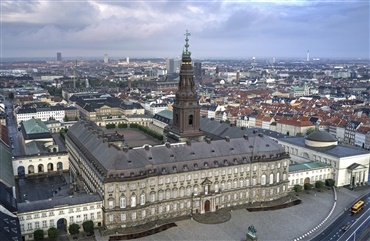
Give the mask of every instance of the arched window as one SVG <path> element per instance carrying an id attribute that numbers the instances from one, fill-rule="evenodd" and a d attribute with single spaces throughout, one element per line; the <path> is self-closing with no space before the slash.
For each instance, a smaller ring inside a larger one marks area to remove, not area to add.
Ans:
<path id="1" fill-rule="evenodd" d="M 276 182 L 279 183 L 280 181 L 280 173 L 277 173 L 276 178 Z"/>
<path id="2" fill-rule="evenodd" d="M 225 181 L 222 181 L 221 184 L 221 191 L 225 190 Z"/>
<path id="3" fill-rule="evenodd" d="M 172 196 L 173 198 L 177 198 L 178 193 L 178 189 L 176 188 L 175 187 L 172 191 Z"/>
<path id="4" fill-rule="evenodd" d="M 193 126 L 193 115 L 190 115 L 189 118 L 189 123 L 188 121 L 189 125 L 189 126 Z"/>
<path id="5" fill-rule="evenodd" d="M 197 195 L 198 193 L 198 185 L 195 185 L 194 188 L 194 195 Z"/>
<path id="6" fill-rule="evenodd" d="M 186 188 L 182 187 L 180 189 L 180 197 L 184 197 L 185 193 L 185 189 Z"/>
<path id="7" fill-rule="evenodd" d="M 273 184 L 273 175 L 271 172 L 269 179 L 269 184 Z"/>
<path id="8" fill-rule="evenodd" d="M 143 192 L 140 196 L 140 205 L 144 205 L 146 201 L 145 199 L 145 195 Z"/>
<path id="9" fill-rule="evenodd" d="M 216 183 L 214 185 L 215 192 L 218 192 L 219 190 L 219 185 L 220 184 Z"/>
<path id="10" fill-rule="evenodd" d="M 231 180 L 228 180 L 227 185 L 227 189 L 230 190 L 231 188 Z"/>
<path id="11" fill-rule="evenodd" d="M 166 199 L 170 199 L 171 197 L 171 193 L 170 189 L 167 189 L 166 192 Z"/>
<path id="12" fill-rule="evenodd" d="M 286 180 L 286 173 L 283 173 L 283 180 Z"/>
<path id="13" fill-rule="evenodd" d="M 125 196 L 121 196 L 120 199 L 120 208 L 126 208 L 126 197 Z"/>
<path id="14" fill-rule="evenodd" d="M 150 193 L 150 200 L 151 202 L 155 202 L 155 192 L 151 192 L 153 193 Z"/>
<path id="15" fill-rule="evenodd" d="M 131 202 L 131 207 L 135 207 L 136 205 L 136 195 L 134 194 L 133 193 L 131 197 L 131 201 L 130 204 Z"/>
<path id="16" fill-rule="evenodd" d="M 189 196 L 191 195 L 191 188 L 189 185 L 186 190 L 186 195 Z"/>
<path id="17" fill-rule="evenodd" d="M 266 185 L 266 175 L 262 175 L 261 178 L 261 185 Z"/>
<path id="18" fill-rule="evenodd" d="M 158 200 L 161 201 L 163 200 L 163 191 L 161 190 L 159 191 L 158 192 Z"/>

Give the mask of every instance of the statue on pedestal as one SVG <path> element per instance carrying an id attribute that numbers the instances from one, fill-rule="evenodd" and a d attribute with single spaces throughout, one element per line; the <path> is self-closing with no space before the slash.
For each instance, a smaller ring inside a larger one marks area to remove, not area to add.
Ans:
<path id="1" fill-rule="evenodd" d="M 257 241 L 257 234 L 256 236 L 257 231 L 253 225 L 252 225 L 248 227 L 248 231 L 246 235 L 246 241 Z"/>

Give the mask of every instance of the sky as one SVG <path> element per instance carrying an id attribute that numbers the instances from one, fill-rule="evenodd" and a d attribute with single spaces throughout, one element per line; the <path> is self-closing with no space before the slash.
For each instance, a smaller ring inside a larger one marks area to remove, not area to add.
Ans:
<path id="1" fill-rule="evenodd" d="M 243 1 L 197 0 L 190 1 L 184 0 L 80 0 L 45 0 L 41 1 L 25 0 L 1 0 L 1 15 L 0 58 L 21 57 L 56 57 L 56 52 L 61 52 L 63 57 L 103 57 L 105 53 L 111 58 L 169 58 L 180 57 L 184 47 L 186 30 L 190 31 L 189 42 L 192 58 L 203 59 L 207 58 L 246 59 L 253 57 L 260 58 L 305 58 L 308 50 L 311 58 L 369 58 L 370 17 L 368 0 L 286 0 L 282 1 L 266 0 Z"/>

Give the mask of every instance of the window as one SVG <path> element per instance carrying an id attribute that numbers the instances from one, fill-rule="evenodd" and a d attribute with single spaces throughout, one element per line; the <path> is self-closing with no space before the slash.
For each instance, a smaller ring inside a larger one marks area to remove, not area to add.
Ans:
<path id="1" fill-rule="evenodd" d="M 238 172 L 238 168 L 236 166 L 234 169 L 234 174 L 237 174 Z"/>
<path id="2" fill-rule="evenodd" d="M 88 215 L 86 214 L 84 214 L 84 218 L 83 219 L 84 221 L 88 219 Z"/>
<path id="3" fill-rule="evenodd" d="M 180 197 L 184 197 L 185 193 L 185 189 L 186 188 L 182 187 L 180 189 Z"/>
<path id="4" fill-rule="evenodd" d="M 221 189 L 222 191 L 225 190 L 225 184 L 224 180 L 221 184 Z"/>
<path id="5" fill-rule="evenodd" d="M 170 205 L 168 203 L 166 206 L 166 212 L 169 212 L 170 210 Z"/>
<path id="6" fill-rule="evenodd" d="M 27 225 L 27 229 L 30 230 L 32 230 L 32 223 L 28 223 Z"/>
<path id="7" fill-rule="evenodd" d="M 170 182 L 170 178 L 168 176 L 166 179 L 166 183 L 169 184 Z"/>
<path id="8" fill-rule="evenodd" d="M 120 199 L 120 208 L 126 208 L 126 197 L 125 196 L 121 196 Z"/>
<path id="9" fill-rule="evenodd" d="M 43 228 L 47 228 L 47 221 L 43 220 L 45 221 L 42 221 L 42 224 Z M 73 223 L 73 220 L 72 221 L 71 223 Z M 71 218 L 73 219 L 73 217 Z"/>
<path id="10" fill-rule="evenodd" d="M 113 192 L 113 186 L 109 186 L 108 188 L 108 192 Z"/>
<path id="11" fill-rule="evenodd" d="M 198 186 L 196 184 L 194 187 L 194 195 L 197 195 L 198 193 Z"/>
<path id="12" fill-rule="evenodd" d="M 112 200 L 108 200 L 108 207 L 109 209 L 113 209 L 114 205 L 114 201 Z"/>
<path id="13" fill-rule="evenodd" d="M 114 221 L 114 217 L 111 213 L 111 215 L 109 215 L 109 221 L 112 222 Z"/>
<path id="14" fill-rule="evenodd" d="M 155 202 L 155 192 L 152 192 L 150 195 L 150 200 L 151 202 Z"/>
<path id="15" fill-rule="evenodd" d="M 231 188 L 231 181 L 229 179 L 227 182 L 227 189 L 230 190 Z"/>
<path id="16" fill-rule="evenodd" d="M 218 192 L 219 191 L 219 187 L 218 183 L 215 183 L 215 192 Z"/>
<path id="17" fill-rule="evenodd" d="M 253 167 L 253 171 L 257 171 L 257 166 L 255 164 Z"/>
<path id="18" fill-rule="evenodd" d="M 191 188 L 192 187 L 188 186 L 186 192 L 187 196 L 190 196 L 191 194 Z"/>
<path id="19" fill-rule="evenodd" d="M 233 188 L 236 189 L 237 187 L 237 180 L 234 180 L 233 184 Z"/>
<path id="20" fill-rule="evenodd" d="M 244 187 L 243 186 L 243 180 L 241 179 L 240 178 L 239 183 L 240 188 Z"/>
<path id="21" fill-rule="evenodd" d="M 97 212 L 97 218 L 100 219 L 101 217 L 101 212 Z"/>
<path id="22" fill-rule="evenodd" d="M 39 229 L 40 227 L 39 226 L 39 222 L 35 222 L 35 229 Z"/>
<path id="23" fill-rule="evenodd" d="M 96 219 L 94 217 L 94 213 L 90 213 L 90 219 L 92 220 Z"/>
<path id="24" fill-rule="evenodd" d="M 49 224 L 50 227 L 54 227 L 54 220 L 52 218 L 49 222 L 50 226 Z"/>
<path id="25" fill-rule="evenodd" d="M 131 207 L 135 207 L 136 205 L 136 197 L 134 193 L 131 197 L 131 201 L 130 204 L 131 202 Z"/>
<path id="26" fill-rule="evenodd" d="M 121 213 L 120 217 L 121 221 L 125 221 L 126 219 L 126 213 Z"/>
<path id="27" fill-rule="evenodd" d="M 231 168 L 228 169 L 228 174 L 231 174 L 232 172 Z"/>
<path id="28" fill-rule="evenodd" d="M 140 196 L 140 204 L 143 205 L 145 204 L 145 195 L 143 192 Z"/>
<path id="29" fill-rule="evenodd" d="M 155 213 L 155 208 L 153 206 L 151 209 L 151 215 L 154 215 Z"/>
<path id="30" fill-rule="evenodd" d="M 224 169 L 221 170 L 221 175 L 225 175 L 226 174 L 226 170 Z"/>
<path id="31" fill-rule="evenodd" d="M 158 193 L 158 200 L 161 201 L 163 200 L 163 192 L 161 189 Z"/>
<path id="32" fill-rule="evenodd" d="M 276 176 L 276 182 L 279 183 L 280 181 L 280 173 L 277 173 Z"/>
<path id="33" fill-rule="evenodd" d="M 137 216 L 136 217 L 136 212 L 133 212 L 131 216 L 132 220 L 136 220 Z"/>
<path id="34" fill-rule="evenodd" d="M 187 180 L 190 181 L 191 179 L 191 175 L 189 175 L 191 174 L 187 175 Z"/>
<path id="35" fill-rule="evenodd" d="M 246 179 L 246 185 L 248 188 L 249 184 L 249 179 Z"/>
<path id="36" fill-rule="evenodd" d="M 173 177 L 173 182 L 176 183 L 177 181 L 177 177 L 175 177 L 177 176 Z"/>
<path id="37" fill-rule="evenodd" d="M 171 198 L 171 194 L 170 189 L 167 189 L 165 195 L 166 193 L 166 199 L 170 199 Z"/>
<path id="38" fill-rule="evenodd" d="M 266 185 L 266 175 L 262 175 L 261 178 L 261 185 Z"/>
<path id="39" fill-rule="evenodd" d="M 142 218 L 145 218 L 146 216 L 146 210 L 144 210 L 146 209 L 142 210 L 141 215 L 142 213 Z"/>
<path id="40" fill-rule="evenodd" d="M 250 166 L 247 166 L 246 169 L 247 172 L 251 171 L 250 170 Z"/>
<path id="41" fill-rule="evenodd" d="M 158 212 L 161 213 L 163 212 L 163 207 L 161 206 L 158 207 Z"/>
<path id="42" fill-rule="evenodd" d="M 145 188 L 146 187 L 146 183 L 145 182 L 141 182 L 141 188 Z"/>
<path id="43" fill-rule="evenodd" d="M 72 223 L 74 222 L 74 217 L 72 216 L 70 216 L 70 221 L 69 219 L 70 223 Z"/>
<path id="44" fill-rule="evenodd" d="M 120 184 L 119 189 L 121 192 L 125 191 L 126 187 L 125 189 L 125 185 L 121 185 Z"/>
<path id="45" fill-rule="evenodd" d="M 174 188 L 172 191 L 172 196 L 173 198 L 177 198 L 177 188 Z"/>
<path id="46" fill-rule="evenodd" d="M 273 184 L 273 174 L 271 173 L 269 177 L 269 184 Z"/>
<path id="47" fill-rule="evenodd" d="M 256 185 L 257 181 L 256 183 L 256 178 L 253 178 L 252 181 L 252 185 Z"/>

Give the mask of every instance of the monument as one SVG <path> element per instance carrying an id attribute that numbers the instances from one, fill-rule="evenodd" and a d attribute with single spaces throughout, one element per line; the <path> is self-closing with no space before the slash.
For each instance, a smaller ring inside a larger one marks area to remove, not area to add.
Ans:
<path id="1" fill-rule="evenodd" d="M 257 234 L 256 236 L 257 231 L 253 225 L 252 225 L 248 227 L 248 231 L 246 235 L 246 241 L 257 241 Z"/>

